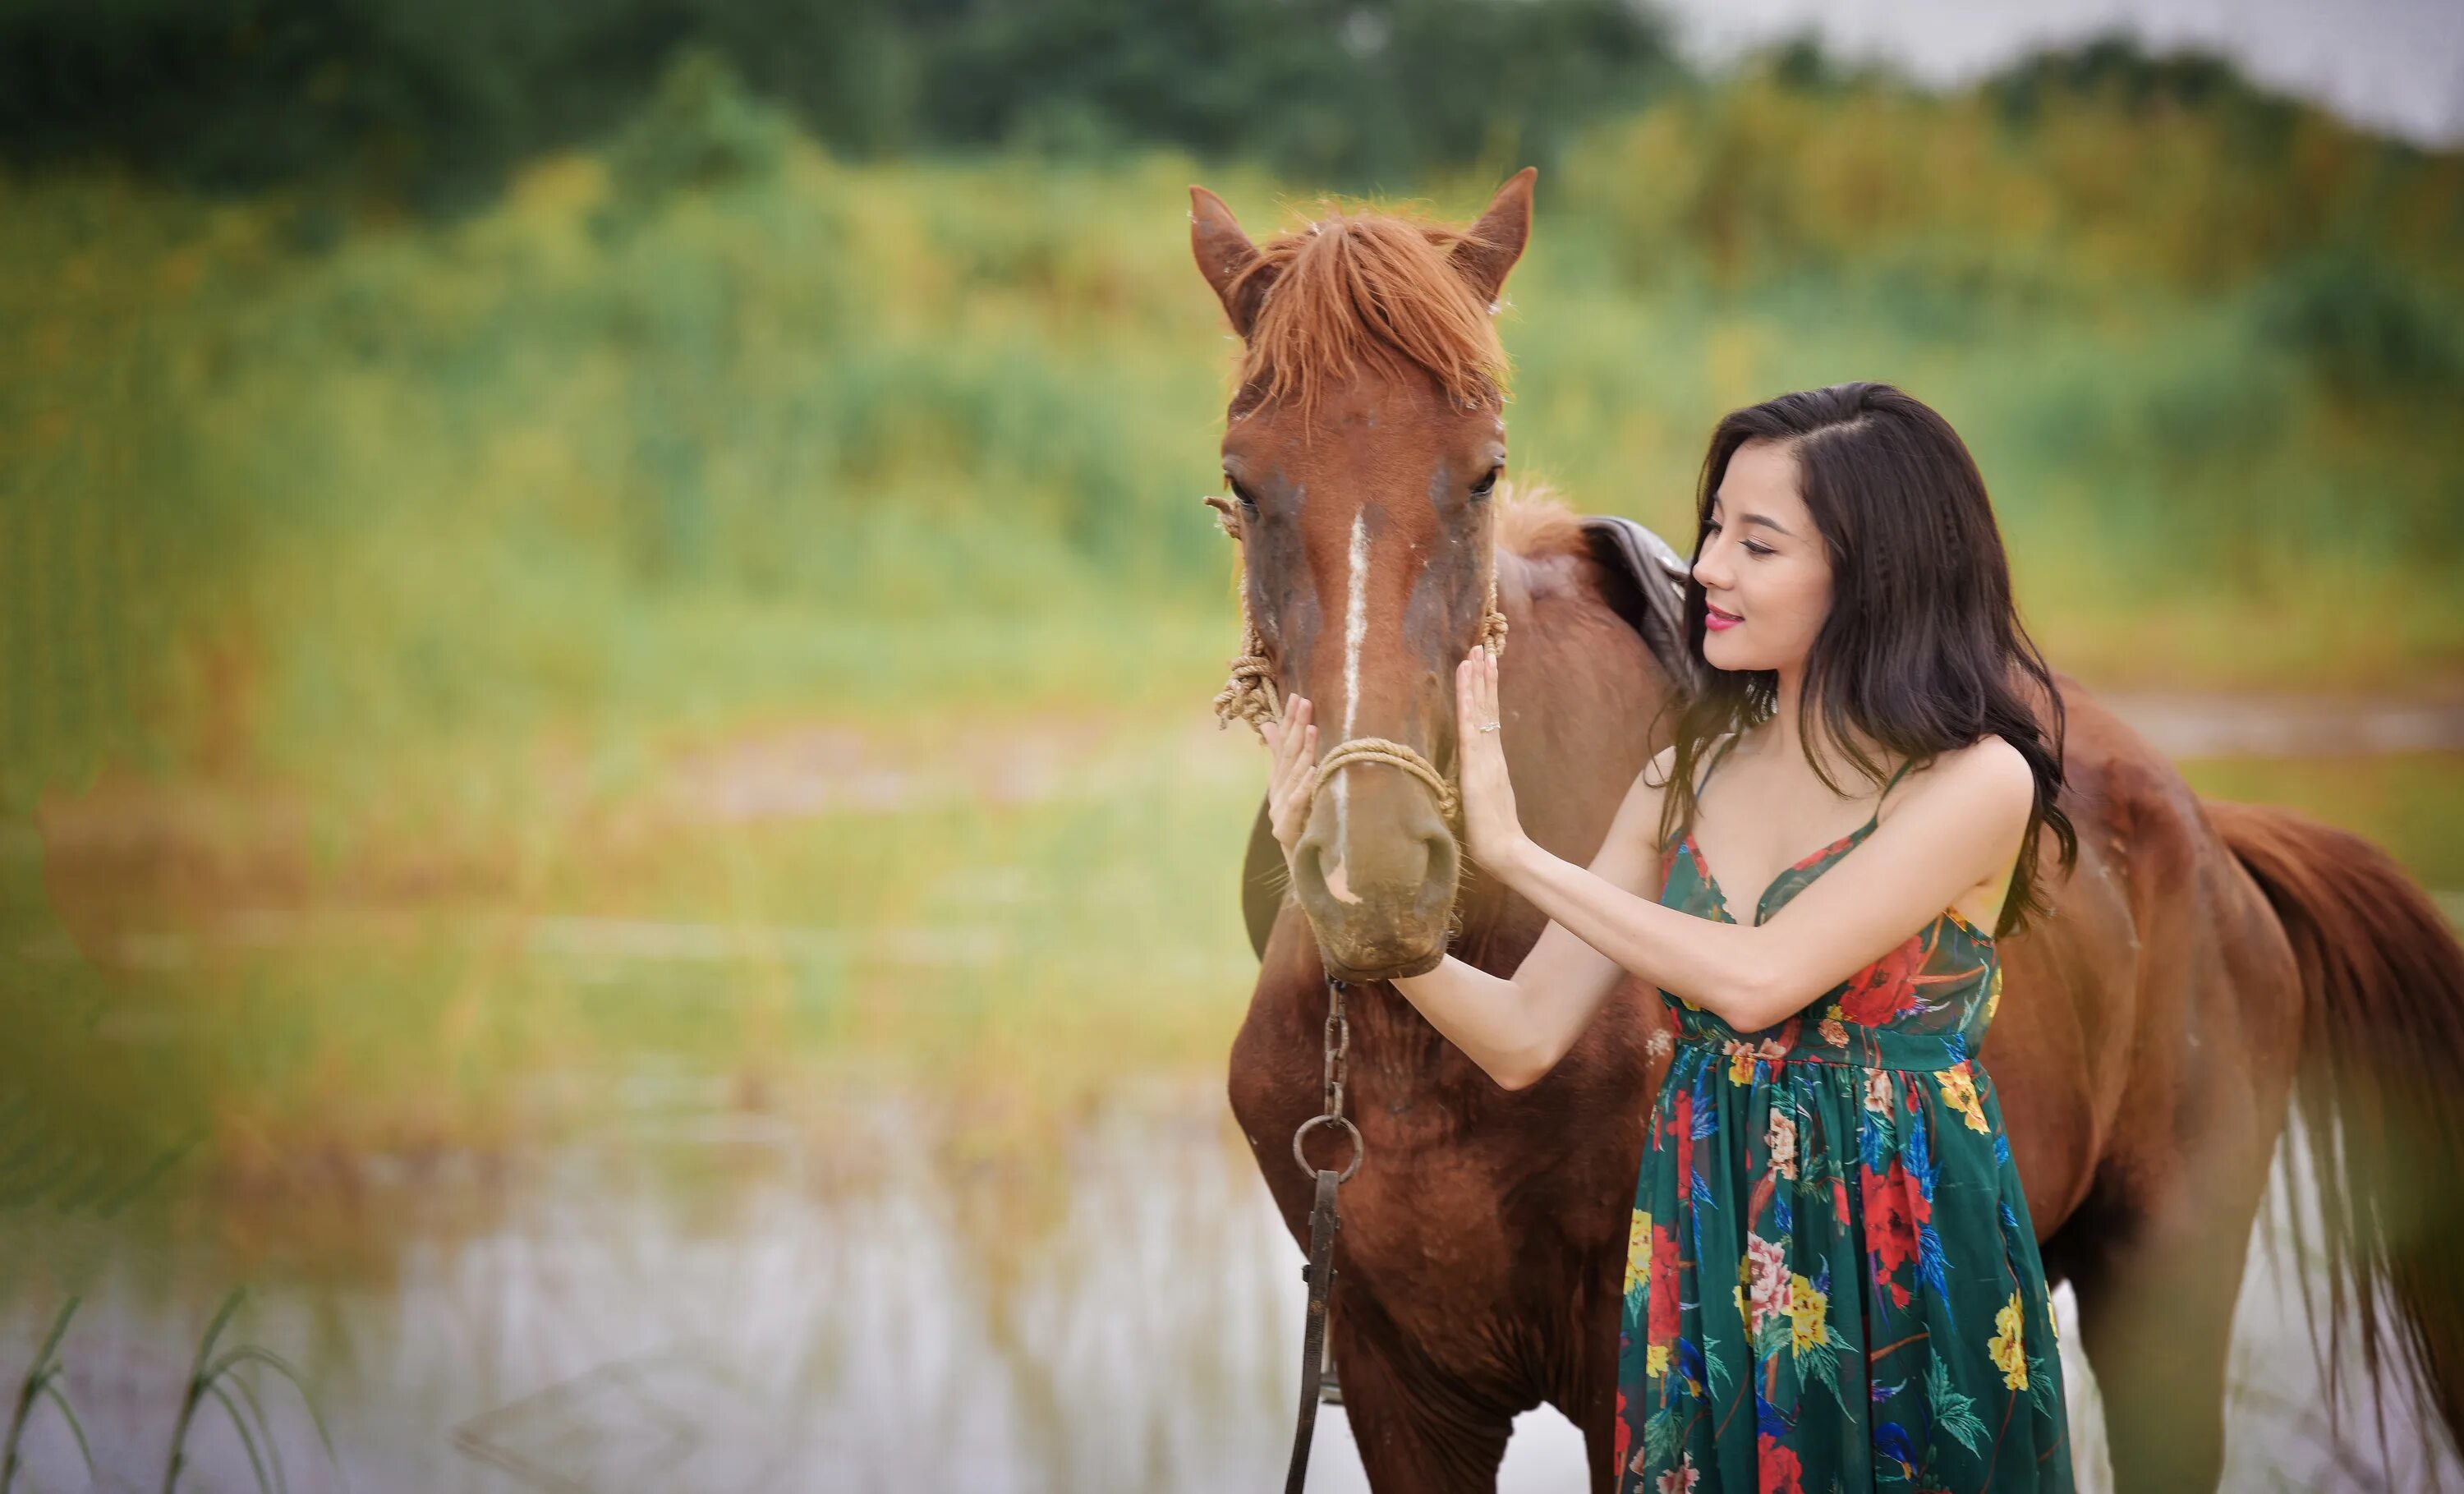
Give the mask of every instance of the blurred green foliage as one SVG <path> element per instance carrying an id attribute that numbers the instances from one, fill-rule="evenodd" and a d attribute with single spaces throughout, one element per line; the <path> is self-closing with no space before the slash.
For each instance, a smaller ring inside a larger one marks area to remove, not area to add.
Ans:
<path id="1" fill-rule="evenodd" d="M 722 50 L 693 48 L 596 147 L 538 157 L 487 209 L 434 223 L 284 189 L 228 199 L 99 168 L 19 173 L 0 188 L 0 792 L 15 804 L 114 756 L 169 779 L 296 783 L 338 822 L 497 817 L 543 741 L 600 774 L 663 741 L 768 715 L 906 711 L 933 703 L 1203 699 L 1231 646 L 1227 546 L 1204 515 L 1229 353 L 1219 312 L 1187 260 L 1183 187 L 1203 174 L 1263 232 L 1279 226 L 1277 176 L 1159 151 L 855 162 L 816 143 L 791 106 L 743 83 Z M 1831 69 L 1800 49 L 1581 129 L 1544 184 L 1532 252 L 1511 283 L 1517 468 L 1556 479 L 1583 510 L 1629 512 L 1681 535 L 1703 434 L 1723 410 L 1773 391 L 1852 377 L 1890 377 L 1940 405 L 1975 447 L 1994 491 L 2031 618 L 2061 665 L 2097 680 L 2409 688 L 2454 678 L 2464 654 L 2464 455 L 2451 416 L 2464 344 L 2464 157 L 2390 144 L 2304 108 L 2134 64 L 2052 63 L 1950 97 Z M 1483 164 L 1424 177 L 1437 210 L 1468 217 L 1498 175 Z"/>

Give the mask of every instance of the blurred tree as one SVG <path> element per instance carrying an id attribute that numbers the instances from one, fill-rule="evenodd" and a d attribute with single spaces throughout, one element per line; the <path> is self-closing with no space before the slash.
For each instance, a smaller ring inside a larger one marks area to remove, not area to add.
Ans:
<path id="1" fill-rule="evenodd" d="M 1640 103 L 1674 69 L 1659 20 L 1630 0 L 1199 0 L 1161 7 L 1118 0 L 566 0 L 545 7 L 467 0 L 0 0 L 0 153 L 19 164 L 110 160 L 214 190 L 315 182 L 443 210 L 490 192 L 510 165 L 543 148 L 599 136 L 632 115 L 678 51 L 698 48 L 731 64 L 756 93 L 784 101 L 820 139 L 851 155 L 1022 143 L 1048 151 L 1086 152 L 1117 141 L 1167 142 L 1210 156 L 1248 156 L 1335 186 L 1393 185 L 1436 166 L 1547 160 L 1576 124 Z"/>

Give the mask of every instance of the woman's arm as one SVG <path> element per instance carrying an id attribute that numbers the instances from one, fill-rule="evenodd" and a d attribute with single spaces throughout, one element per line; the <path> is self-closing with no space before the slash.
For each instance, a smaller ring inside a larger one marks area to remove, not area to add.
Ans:
<path id="1" fill-rule="evenodd" d="M 1467 846 L 1477 860 L 1552 920 L 1511 978 L 1496 977 L 1448 956 L 1427 974 L 1392 981 L 1440 1031 L 1505 1088 L 1522 1088 L 1548 1073 L 1572 1046 L 1626 971 L 1685 998 L 1744 1032 L 1771 1026 L 1902 943 L 1994 871 L 2006 871 L 2034 806 L 2034 774 L 2018 751 L 1995 736 L 1939 758 L 1889 818 L 1765 925 L 1746 926 L 1689 914 L 1656 902 L 1662 873 L 1657 843 L 1661 796 L 1674 758 L 1666 751 L 1637 777 L 1590 868 L 1578 868 L 1545 851 L 1521 832 L 1495 736 L 1467 736 L 1463 770 Z M 1288 849 L 1298 831 L 1296 785 L 1308 777 L 1301 733 L 1269 736 L 1278 759 L 1273 794 L 1279 836 Z M 1494 712 L 1493 667 L 1476 654 L 1458 674 L 1463 732 L 1477 733 L 1481 714 Z M 1468 675 L 1477 667 L 1491 670 L 1484 685 Z"/>
<path id="2" fill-rule="evenodd" d="M 1626 973 L 1626 967 L 1554 920 L 1548 925 L 1510 978 L 1498 977 L 1448 955 L 1430 972 L 1391 981 L 1441 1033 L 1505 1089 L 1523 1088 L 1552 1067 Z M 1611 890 L 1657 897 L 1663 872 L 1656 840 L 1663 789 L 1675 757 L 1672 747 L 1639 773 L 1588 869 L 1563 866 Z"/>
<path id="3" fill-rule="evenodd" d="M 1639 898 L 1523 841 L 1495 871 L 1536 907 L 1618 964 L 1711 1011 L 1740 1032 L 1771 1026 L 1898 946 L 1995 870 L 2007 868 L 2034 805 L 2034 776 L 2025 758 L 2006 741 L 1996 736 L 1943 757 L 1900 807 L 1838 863 L 1797 894 L 1769 923 L 1751 926 L 1701 918 Z M 1567 1004 L 1543 999 L 1530 1008 L 1529 1058 L 1543 1073 L 1572 1044 Z"/>

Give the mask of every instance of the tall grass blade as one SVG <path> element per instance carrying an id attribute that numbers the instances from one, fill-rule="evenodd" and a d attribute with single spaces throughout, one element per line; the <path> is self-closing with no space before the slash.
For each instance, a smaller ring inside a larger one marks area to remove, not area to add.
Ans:
<path id="1" fill-rule="evenodd" d="M 36 1401 L 48 1398 L 66 1420 L 77 1442 L 90 1479 L 96 1474 L 90 1444 L 67 1396 L 57 1385 L 61 1368 L 55 1358 L 69 1324 L 82 1298 L 72 1294 L 56 1315 L 24 1378 L 11 1416 L 4 1448 L 0 1448 L 0 1494 L 7 1494 L 20 1466 L 22 1436 Z"/>
<path id="2" fill-rule="evenodd" d="M 256 1391 L 246 1376 L 227 1370 L 216 1374 L 215 1383 L 235 1389 L 248 1410 L 254 1418 L 267 1450 L 273 1483 L 273 1494 L 287 1494 L 287 1482 L 270 1418 Z"/>
<path id="3" fill-rule="evenodd" d="M 273 1494 L 273 1487 L 258 1447 L 257 1435 L 252 1428 L 239 1404 L 220 1383 L 209 1383 L 206 1391 L 226 1410 L 248 1456 L 259 1494 Z"/>
<path id="4" fill-rule="evenodd" d="M 214 1346 L 244 1296 L 244 1288 L 235 1287 L 223 1301 L 200 1341 L 172 1437 L 161 1494 L 174 1494 L 186 1462 L 185 1444 L 198 1407 L 212 1384 L 207 1369 L 211 1361 Z"/>
<path id="5" fill-rule="evenodd" d="M 53 1403 L 71 1430 L 90 1480 L 95 1479 L 98 1474 L 89 1440 L 68 1398 L 58 1387 L 57 1373 L 46 1377 L 42 1392 Z"/>
<path id="6" fill-rule="evenodd" d="M 281 1376 L 293 1386 L 338 1474 L 343 1472 L 337 1446 L 323 1418 L 299 1372 L 279 1354 L 258 1346 L 249 1345 L 232 1350 L 217 1362 L 211 1373 L 216 1376 L 231 1373 L 242 1363 L 252 1362 L 263 1365 Z"/>

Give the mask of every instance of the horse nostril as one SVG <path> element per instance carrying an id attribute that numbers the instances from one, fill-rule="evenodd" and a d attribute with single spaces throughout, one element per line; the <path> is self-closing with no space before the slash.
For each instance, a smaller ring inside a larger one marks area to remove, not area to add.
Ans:
<path id="1" fill-rule="evenodd" d="M 1424 843 L 1427 847 L 1426 873 L 1429 894 L 1442 905 L 1452 901 L 1460 872 L 1460 847 L 1451 834 L 1441 831 L 1425 836 Z"/>
<path id="2" fill-rule="evenodd" d="M 1326 857 L 1327 843 L 1314 837 L 1303 841 L 1292 857 L 1291 873 L 1294 892 L 1306 901 L 1314 896 L 1349 902 L 1342 880 L 1342 868 L 1339 859 L 1331 868 Z"/>

